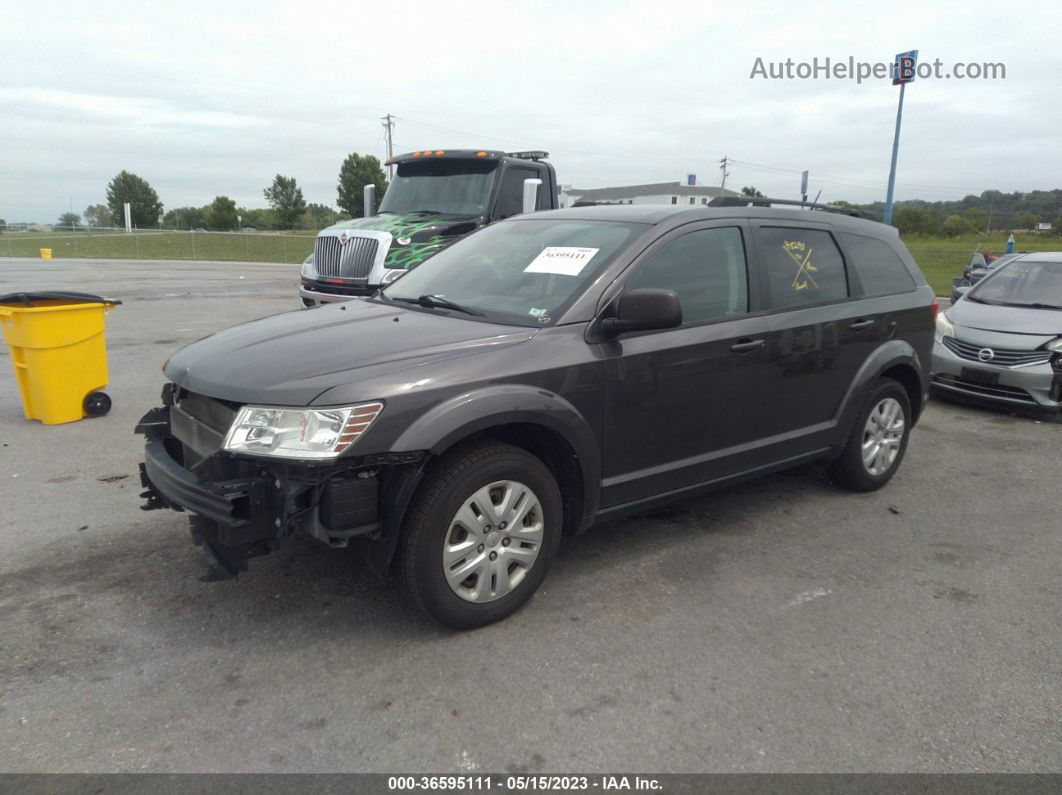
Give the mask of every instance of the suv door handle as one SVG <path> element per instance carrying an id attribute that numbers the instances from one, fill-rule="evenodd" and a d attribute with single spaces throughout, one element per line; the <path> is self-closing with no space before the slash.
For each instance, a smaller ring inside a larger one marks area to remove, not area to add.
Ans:
<path id="1" fill-rule="evenodd" d="M 765 339 L 743 339 L 731 346 L 730 350 L 734 352 L 743 353 L 750 352 L 759 349 L 765 345 Z"/>
<path id="2" fill-rule="evenodd" d="M 876 321 L 872 319 L 861 319 L 850 323 L 850 329 L 858 331 L 872 327 Z"/>

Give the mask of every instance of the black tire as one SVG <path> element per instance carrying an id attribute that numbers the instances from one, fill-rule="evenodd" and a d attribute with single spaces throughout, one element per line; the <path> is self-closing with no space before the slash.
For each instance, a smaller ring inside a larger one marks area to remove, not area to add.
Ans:
<path id="1" fill-rule="evenodd" d="M 84 414 L 90 417 L 101 417 L 105 415 L 110 411 L 112 404 L 110 397 L 105 393 L 101 391 L 94 391 L 87 394 L 83 400 L 83 410 Z"/>
<path id="2" fill-rule="evenodd" d="M 438 460 L 427 473 L 406 515 L 398 561 L 399 576 L 405 590 L 418 608 L 442 624 L 457 629 L 469 629 L 486 625 L 509 616 L 526 603 L 542 582 L 555 555 L 562 533 L 563 511 L 560 491 L 552 474 L 540 459 L 523 449 L 509 444 L 488 440 L 462 445 Z M 513 590 L 493 601 L 473 602 L 460 597 L 448 584 L 443 565 L 443 545 L 451 532 L 451 522 L 466 500 L 482 487 L 500 480 L 518 481 L 531 489 L 538 498 L 542 511 L 543 533 L 537 557 Z"/>
<path id="3" fill-rule="evenodd" d="M 844 450 L 839 458 L 831 464 L 830 473 L 836 484 L 853 491 L 864 492 L 875 491 L 885 485 L 895 474 L 903 460 L 910 436 L 912 416 L 910 401 L 906 391 L 898 382 L 890 378 L 881 378 L 869 390 L 857 414 Z M 871 411 L 885 398 L 894 398 L 902 408 L 904 424 L 903 433 L 897 455 L 888 469 L 879 474 L 874 474 L 864 465 L 862 451 L 864 436 Z"/>

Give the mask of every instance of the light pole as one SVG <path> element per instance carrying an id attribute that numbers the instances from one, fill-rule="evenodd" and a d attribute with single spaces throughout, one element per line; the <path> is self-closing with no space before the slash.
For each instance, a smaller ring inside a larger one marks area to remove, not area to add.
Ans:
<path id="1" fill-rule="evenodd" d="M 893 85 L 900 85 L 900 91 L 892 151 L 886 199 L 883 214 L 883 222 L 891 225 L 893 209 L 893 199 L 898 152 L 898 147 L 901 125 L 905 85 L 915 79 L 915 68 L 918 51 L 913 50 L 896 55 L 893 70 Z"/>

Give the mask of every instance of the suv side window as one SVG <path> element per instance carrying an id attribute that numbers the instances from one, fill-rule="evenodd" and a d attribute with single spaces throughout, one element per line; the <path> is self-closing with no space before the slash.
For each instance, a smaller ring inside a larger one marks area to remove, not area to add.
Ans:
<path id="1" fill-rule="evenodd" d="M 544 203 L 544 197 L 550 188 L 547 180 L 535 170 L 523 167 L 510 167 L 505 172 L 500 190 L 500 196 L 495 214 L 495 219 L 503 219 L 522 212 L 523 204 L 523 189 L 525 179 L 542 178 L 544 183 L 539 187 L 539 194 L 537 208 L 542 209 L 549 206 Z"/>
<path id="2" fill-rule="evenodd" d="M 850 258 L 850 263 L 858 276 L 865 296 L 880 296 L 914 291 L 916 286 L 905 264 L 889 244 L 883 240 L 850 233 L 840 233 L 839 236 Z"/>
<path id="3" fill-rule="evenodd" d="M 691 232 L 667 242 L 643 261 L 625 282 L 625 289 L 646 288 L 675 289 L 681 302 L 684 326 L 746 313 L 748 309 L 748 288 L 745 253 L 741 231 L 735 227 L 701 229 Z"/>
<path id="4" fill-rule="evenodd" d="M 827 231 L 787 227 L 760 227 L 757 231 L 760 255 L 764 268 L 764 277 L 768 287 L 772 308 L 797 307 L 827 301 L 842 299 L 849 296 L 844 261 L 836 243 Z"/>

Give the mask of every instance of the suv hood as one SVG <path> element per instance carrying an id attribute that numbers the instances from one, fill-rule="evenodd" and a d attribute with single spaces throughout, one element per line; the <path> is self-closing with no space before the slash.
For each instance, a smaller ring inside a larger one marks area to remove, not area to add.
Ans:
<path id="1" fill-rule="evenodd" d="M 358 299 L 307 310 L 299 310 L 235 326 L 198 341 L 176 352 L 164 366 L 164 374 L 174 383 L 195 392 L 226 401 L 286 406 L 308 406 L 329 389 L 346 385 L 345 393 L 358 393 L 357 401 L 383 398 L 388 388 L 408 388 L 409 382 L 419 380 L 428 366 L 441 361 L 452 367 L 453 361 L 531 340 L 539 330 L 470 320 L 431 311 L 421 311 Z"/>
<path id="2" fill-rule="evenodd" d="M 970 328 L 989 331 L 1046 336 L 1062 336 L 1062 311 L 981 304 L 963 297 L 946 313 L 953 323 Z"/>

